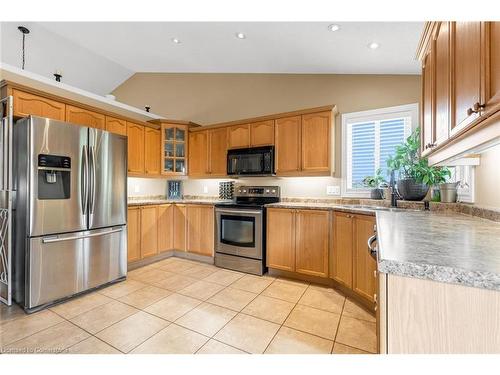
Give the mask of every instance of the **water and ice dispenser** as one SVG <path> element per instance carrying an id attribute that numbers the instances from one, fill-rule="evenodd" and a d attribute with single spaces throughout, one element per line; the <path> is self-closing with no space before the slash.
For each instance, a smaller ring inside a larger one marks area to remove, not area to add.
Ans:
<path id="1" fill-rule="evenodd" d="M 71 158 L 66 156 L 61 156 L 42 154 L 38 154 L 38 199 L 44 200 L 49 199 L 70 199 L 71 179 Z"/>

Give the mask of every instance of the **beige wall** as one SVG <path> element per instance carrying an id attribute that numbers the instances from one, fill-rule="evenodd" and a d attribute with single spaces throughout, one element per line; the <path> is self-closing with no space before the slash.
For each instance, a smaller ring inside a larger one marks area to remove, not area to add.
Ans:
<path id="1" fill-rule="evenodd" d="M 500 160 L 500 144 L 494 147 L 481 154 L 481 165 L 476 167 L 475 178 L 475 200 L 477 205 L 487 206 L 496 208 L 500 208 L 500 194 L 498 190 L 500 182 L 500 170 L 499 166 Z"/>
<path id="2" fill-rule="evenodd" d="M 170 119 L 189 120 L 205 125 L 263 115 L 332 104 L 336 104 L 340 113 L 345 113 L 419 102 L 420 98 L 420 75 L 315 75 L 271 74 L 186 74 L 138 73 L 126 81 L 113 92 L 119 101 L 139 107 L 150 105 L 152 112 L 162 115 Z M 301 196 L 300 192 L 307 188 L 310 196 L 326 196 L 326 185 L 340 185 L 341 149 L 340 115 L 336 117 L 335 142 L 335 173 L 331 178 L 313 179 L 258 179 L 263 184 L 277 184 L 281 186 L 284 194 L 289 191 L 288 196 Z M 184 188 L 191 193 L 203 193 L 198 189 L 202 186 L 209 186 L 210 192 L 214 190 L 216 183 L 187 181 Z M 313 187 L 309 186 L 312 180 L 316 181 Z"/>

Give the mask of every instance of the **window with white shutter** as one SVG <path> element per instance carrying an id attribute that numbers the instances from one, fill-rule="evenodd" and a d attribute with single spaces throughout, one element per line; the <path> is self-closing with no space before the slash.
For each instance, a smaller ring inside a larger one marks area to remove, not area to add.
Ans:
<path id="1" fill-rule="evenodd" d="M 388 180 L 386 160 L 394 153 L 396 145 L 403 143 L 417 125 L 418 104 L 406 105 L 353 113 L 343 114 L 342 119 L 343 151 L 342 185 L 344 196 L 351 196 L 362 197 L 369 196 L 369 189 L 363 186 L 362 182 L 365 177 L 374 175 L 379 168 L 382 172 L 382 176 Z"/>

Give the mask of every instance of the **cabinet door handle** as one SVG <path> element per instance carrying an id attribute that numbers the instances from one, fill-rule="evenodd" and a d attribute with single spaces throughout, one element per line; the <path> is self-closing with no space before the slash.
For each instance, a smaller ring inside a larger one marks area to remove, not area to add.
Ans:
<path id="1" fill-rule="evenodd" d="M 486 105 L 484 104 L 480 104 L 479 102 L 475 102 L 477 103 L 474 103 L 473 107 L 467 109 L 467 115 L 469 116 L 473 114 L 474 113 L 479 113 L 484 109 Z"/>

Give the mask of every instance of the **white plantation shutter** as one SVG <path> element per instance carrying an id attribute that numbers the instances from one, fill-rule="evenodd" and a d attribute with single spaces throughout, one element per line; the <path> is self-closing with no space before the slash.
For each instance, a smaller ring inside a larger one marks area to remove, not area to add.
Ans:
<path id="1" fill-rule="evenodd" d="M 361 183 L 366 176 L 373 176 L 377 169 L 381 168 L 383 177 L 387 179 L 387 159 L 394 154 L 396 146 L 404 142 L 412 131 L 412 126 L 416 126 L 416 118 L 417 104 L 408 106 L 394 107 L 372 111 L 360 112 L 353 114 L 347 114 L 343 116 L 343 138 L 344 162 L 343 179 L 344 195 L 366 195 L 367 190 Z M 400 107 L 411 107 L 404 110 Z"/>

